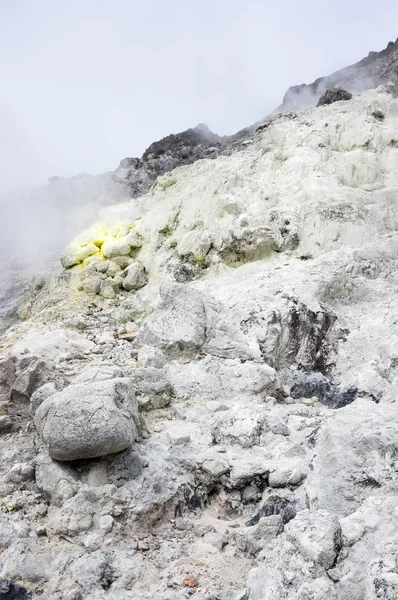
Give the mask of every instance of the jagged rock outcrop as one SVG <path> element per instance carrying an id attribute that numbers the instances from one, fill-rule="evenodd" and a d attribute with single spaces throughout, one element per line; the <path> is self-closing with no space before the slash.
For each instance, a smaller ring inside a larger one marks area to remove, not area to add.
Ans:
<path id="1" fill-rule="evenodd" d="M 370 52 L 368 56 L 356 63 L 340 70 L 328 76 L 319 78 L 310 84 L 303 84 L 290 87 L 284 96 L 282 104 L 277 108 L 275 112 L 299 110 L 316 105 L 321 96 L 329 89 L 342 88 L 354 94 L 359 94 L 382 85 L 390 85 L 390 92 L 398 95 L 398 39 L 394 42 L 389 42 L 386 48 L 379 52 Z"/>
<path id="2" fill-rule="evenodd" d="M 178 167 L 191 164 L 198 160 L 206 158 L 216 158 L 224 148 L 229 138 L 219 136 L 211 132 L 206 124 L 200 124 L 194 128 L 177 134 L 172 134 L 153 143 L 146 149 L 141 158 L 126 158 L 121 161 L 120 166 L 113 172 L 113 177 L 116 182 L 126 185 L 130 196 L 134 198 L 147 193 L 151 186 L 158 177 Z"/>

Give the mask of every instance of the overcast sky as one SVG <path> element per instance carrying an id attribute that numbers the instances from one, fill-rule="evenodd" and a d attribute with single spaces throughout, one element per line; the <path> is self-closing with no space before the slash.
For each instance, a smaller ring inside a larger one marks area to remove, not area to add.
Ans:
<path id="1" fill-rule="evenodd" d="M 260 119 L 278 105 L 289 85 L 311 81 L 361 59 L 371 50 L 380 50 L 398 36 L 398 0 L 322 0 L 286 0 L 278 2 L 242 0 L 0 0 L 0 190 L 22 185 L 44 183 L 50 175 L 68 176 L 84 172 L 94 174 L 114 169 L 123 157 L 140 155 L 153 140 L 203 122 L 219 134 L 232 133 Z"/>

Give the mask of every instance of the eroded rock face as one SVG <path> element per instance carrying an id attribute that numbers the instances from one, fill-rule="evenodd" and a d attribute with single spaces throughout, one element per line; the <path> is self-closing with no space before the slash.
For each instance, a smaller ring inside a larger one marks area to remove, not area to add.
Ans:
<path id="1" fill-rule="evenodd" d="M 41 404 L 35 414 L 34 420 L 36 427 L 48 449 L 50 456 L 54 459 L 62 461 L 69 461 L 86 458 L 91 458 L 119 452 L 129 447 L 137 437 L 138 411 L 134 393 L 134 389 L 130 380 L 122 378 L 101 382 L 76 384 L 49 398 Z"/>

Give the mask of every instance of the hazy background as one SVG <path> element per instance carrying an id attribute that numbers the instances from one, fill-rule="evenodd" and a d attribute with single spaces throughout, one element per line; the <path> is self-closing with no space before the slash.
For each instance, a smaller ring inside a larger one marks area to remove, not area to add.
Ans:
<path id="1" fill-rule="evenodd" d="M 86 0 L 0 0 L 0 192 L 25 185 L 45 183 L 50 175 L 68 176 L 84 172 L 94 174 L 114 169 L 123 157 L 140 155 L 151 142 L 169 133 L 183 130 L 204 121 L 218 134 L 232 133 L 260 119 L 278 105 L 288 86 L 310 81 L 363 58 L 371 50 L 380 50 L 398 36 L 398 2 L 394 0 L 379 1 L 357 0 L 286 0 L 279 2 L 248 0 Z"/>
<path id="2" fill-rule="evenodd" d="M 32 276 L 47 274 L 52 263 L 59 265 L 59 254 L 75 235 L 96 219 L 99 206 L 122 201 L 124 191 L 112 181 L 111 173 L 125 156 L 139 156 L 150 143 L 170 133 L 176 133 L 205 121 L 218 134 L 230 134 L 260 120 L 280 104 L 287 87 L 313 80 L 357 61 L 373 50 L 380 50 L 398 36 L 398 4 L 396 0 L 365 1 L 351 0 L 286 0 L 280 2 L 242 0 L 0 0 L 0 332 L 8 326 Z M 56 180 L 47 185 L 47 178 L 58 175 L 69 178 Z M 82 177 L 71 177 L 81 173 L 89 174 Z"/>

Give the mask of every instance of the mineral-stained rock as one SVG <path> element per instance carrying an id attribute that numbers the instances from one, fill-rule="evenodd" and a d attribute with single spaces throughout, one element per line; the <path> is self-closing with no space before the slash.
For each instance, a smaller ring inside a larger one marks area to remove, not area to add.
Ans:
<path id="1" fill-rule="evenodd" d="M 104 242 L 101 248 L 103 255 L 107 258 L 111 258 L 119 256 L 128 256 L 130 252 L 130 245 L 126 241 L 122 240 L 118 240 L 110 240 Z"/>
<path id="2" fill-rule="evenodd" d="M 67 461 L 83 458 L 90 458 L 118 452 L 127 448 L 133 443 L 137 436 L 138 409 L 131 380 L 125 378 L 73 385 L 49 398 L 42 403 L 36 412 L 34 422 L 48 449 L 50 456 L 56 460 Z"/>

